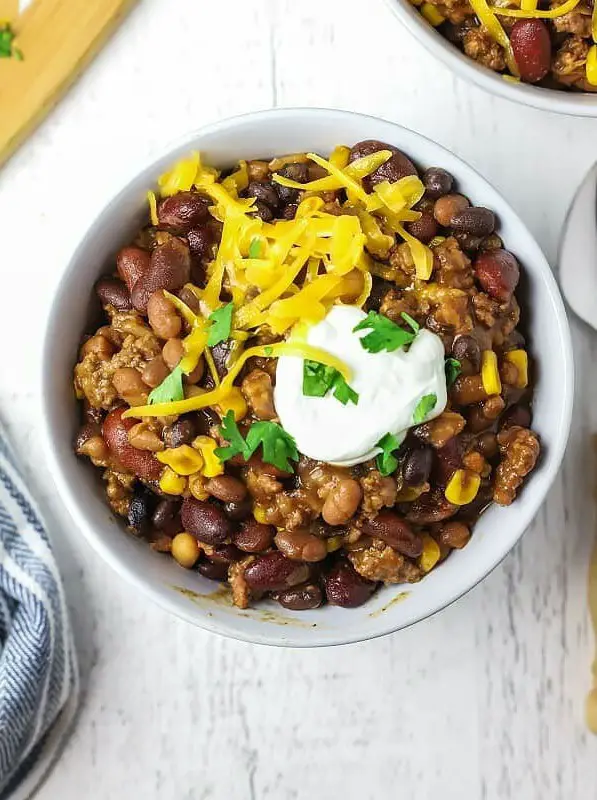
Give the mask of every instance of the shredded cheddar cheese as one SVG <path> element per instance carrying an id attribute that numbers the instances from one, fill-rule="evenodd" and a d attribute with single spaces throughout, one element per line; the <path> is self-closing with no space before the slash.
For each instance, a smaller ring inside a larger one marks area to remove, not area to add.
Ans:
<path id="1" fill-rule="evenodd" d="M 579 4 L 580 0 L 567 0 L 562 5 L 548 10 L 536 9 L 526 9 L 522 7 L 518 9 L 514 8 L 504 8 L 496 6 L 488 7 L 490 11 L 501 16 L 520 18 L 530 18 L 553 19 L 561 17 L 573 10 Z M 471 4 L 474 8 L 476 3 L 481 0 L 471 0 Z"/>
<path id="2" fill-rule="evenodd" d="M 519 77 L 519 71 L 514 56 L 511 44 L 509 38 L 495 14 L 510 10 L 508 9 L 500 9 L 496 7 L 490 7 L 485 0 L 470 0 L 470 4 L 482 25 L 485 27 L 494 40 L 500 44 L 504 50 L 507 65 L 511 73 L 515 76 Z M 519 12 L 525 15 L 531 12 Z M 578 0 L 573 0 L 573 2 L 578 2 Z"/>

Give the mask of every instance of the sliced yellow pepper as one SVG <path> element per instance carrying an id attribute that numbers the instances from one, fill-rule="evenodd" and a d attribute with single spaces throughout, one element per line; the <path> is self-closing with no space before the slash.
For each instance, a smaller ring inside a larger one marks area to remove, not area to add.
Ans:
<path id="1" fill-rule="evenodd" d="M 483 386 L 486 393 L 491 396 L 500 394 L 502 389 L 496 353 L 492 350 L 484 350 L 482 356 L 482 361 L 481 374 Z"/>
<path id="2" fill-rule="evenodd" d="M 445 18 L 433 4 L 424 1 L 420 8 L 420 12 L 433 27 L 437 27 L 445 21 Z"/>
<path id="3" fill-rule="evenodd" d="M 448 501 L 454 505 L 460 506 L 469 504 L 474 500 L 480 487 L 481 477 L 477 474 L 469 470 L 458 469 L 451 478 L 445 490 L 445 496 Z"/>

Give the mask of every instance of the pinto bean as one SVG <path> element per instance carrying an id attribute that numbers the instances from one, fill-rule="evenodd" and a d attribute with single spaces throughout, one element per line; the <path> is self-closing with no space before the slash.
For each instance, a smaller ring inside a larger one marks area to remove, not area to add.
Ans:
<path id="1" fill-rule="evenodd" d="M 286 531 L 278 531 L 274 541 L 279 550 L 290 559 L 296 561 L 315 562 L 322 561 L 327 555 L 327 547 L 324 540 L 304 530 Z"/>
<path id="2" fill-rule="evenodd" d="M 462 549 L 468 543 L 471 534 L 468 526 L 458 521 L 451 521 L 444 524 L 440 529 L 438 538 L 440 543 L 454 549 Z"/>
<path id="3" fill-rule="evenodd" d="M 330 525 L 343 525 L 351 518 L 356 511 L 362 498 L 362 490 L 358 481 L 350 478 L 346 478 L 338 481 L 331 489 L 325 500 L 322 510 L 322 516 L 326 523 Z"/>
<path id="4" fill-rule="evenodd" d="M 159 386 L 168 375 L 170 371 L 168 367 L 161 356 L 156 356 L 150 361 L 146 365 L 141 374 L 143 382 L 152 388 Z"/>
<path id="5" fill-rule="evenodd" d="M 417 558 L 421 553 L 423 548 L 422 541 L 418 535 L 413 532 L 409 524 L 394 512 L 389 510 L 383 510 L 373 519 L 364 521 L 362 529 L 365 534 L 381 539 L 400 553 L 411 558 Z"/>
<path id="6" fill-rule="evenodd" d="M 95 290 L 101 302 L 104 307 L 110 305 L 118 311 L 128 310 L 132 308 L 132 304 L 130 294 L 126 285 L 123 281 L 116 278 L 104 277 L 99 280 L 95 286 Z"/>
<path id="7" fill-rule="evenodd" d="M 357 573 L 350 563 L 345 559 L 339 559 L 323 577 L 324 587 L 327 599 L 330 604 L 346 608 L 354 608 L 364 604 L 376 590 L 377 584 L 367 580 Z"/>
<path id="8" fill-rule="evenodd" d="M 453 216 L 457 213 L 470 206 L 470 204 L 467 198 L 459 194 L 449 194 L 441 197 L 435 202 L 434 209 L 434 217 L 439 224 L 444 227 L 450 227 Z"/>
<path id="9" fill-rule="evenodd" d="M 160 226 L 179 232 L 186 232 L 208 219 L 210 201 L 195 192 L 189 191 L 183 191 L 165 199 L 158 205 L 158 218 Z"/>
<path id="10" fill-rule="evenodd" d="M 152 294 L 159 289 L 165 289 L 172 293 L 176 293 L 190 278 L 190 254 L 188 245 L 175 237 L 170 237 L 167 241 L 155 248 L 152 253 L 149 268 L 136 282 L 132 290 L 132 301 L 134 308 L 142 313 L 146 312 L 149 299 Z"/>
<path id="11" fill-rule="evenodd" d="M 230 475 L 219 475 L 208 480 L 205 487 L 207 492 L 224 503 L 235 502 L 239 503 L 246 497 L 247 491 L 245 484 L 240 480 Z"/>
<path id="12" fill-rule="evenodd" d="M 111 452 L 127 470 L 145 480 L 158 480 L 162 471 L 162 466 L 152 452 L 133 448 L 128 439 L 128 430 L 138 423 L 132 419 L 122 419 L 124 408 L 117 408 L 110 412 L 104 420 L 102 428 L 102 435 Z"/>
<path id="13" fill-rule="evenodd" d="M 122 249 L 118 254 L 116 260 L 117 271 L 131 293 L 136 282 L 148 271 L 150 266 L 151 256 L 149 252 L 138 247 L 130 246 Z"/>
<path id="14" fill-rule="evenodd" d="M 147 313 L 149 322 L 153 330 L 158 337 L 162 339 L 171 339 L 178 336 L 182 327 L 182 321 L 175 308 L 172 302 L 164 295 L 163 290 L 158 290 L 149 297 L 147 305 Z"/>
<path id="15" fill-rule="evenodd" d="M 308 565 L 292 561 L 279 551 L 274 551 L 260 556 L 245 569 L 245 580 L 251 589 L 271 591 L 283 590 L 305 582 L 310 574 Z"/>
<path id="16" fill-rule="evenodd" d="M 115 389 L 120 397 L 132 406 L 144 403 L 147 397 L 147 387 L 144 383 L 140 373 L 135 369 L 131 367 L 123 367 L 116 370 L 113 376 L 112 381 Z"/>

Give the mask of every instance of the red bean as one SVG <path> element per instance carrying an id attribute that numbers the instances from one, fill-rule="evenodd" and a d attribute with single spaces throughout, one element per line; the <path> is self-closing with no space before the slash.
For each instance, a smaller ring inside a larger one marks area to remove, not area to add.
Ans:
<path id="1" fill-rule="evenodd" d="M 245 569 L 245 579 L 250 588 L 257 590 L 268 590 L 273 591 L 286 589 L 306 581 L 309 574 L 309 565 L 288 560 L 280 551 L 274 551 L 259 557 Z"/>
<path id="2" fill-rule="evenodd" d="M 458 507 L 451 504 L 445 497 L 444 491 L 440 486 L 423 494 L 419 498 L 408 505 L 408 510 L 406 514 L 406 519 L 410 522 L 417 524 L 431 524 L 436 522 L 440 522 L 451 517 L 458 511 Z"/>
<path id="3" fill-rule="evenodd" d="M 197 500 L 192 497 L 188 497 L 183 500 L 181 515 L 182 521 L 185 531 L 193 534 L 198 540 L 211 545 L 221 544 L 230 537 L 232 530 L 232 525 L 222 509 L 211 503 Z"/>
<path id="4" fill-rule="evenodd" d="M 373 519 L 364 521 L 362 529 L 365 534 L 381 539 L 397 551 L 411 558 L 416 558 L 422 553 L 422 540 L 412 530 L 409 524 L 392 511 L 383 510 Z"/>
<path id="5" fill-rule="evenodd" d="M 420 219 L 411 223 L 407 223 L 405 227 L 410 234 L 427 245 L 437 234 L 438 230 L 438 226 L 433 214 L 429 211 L 422 211 Z"/>
<path id="6" fill-rule="evenodd" d="M 111 305 L 118 311 L 130 310 L 132 306 L 129 290 L 124 282 L 116 278 L 104 277 L 97 282 L 95 288 L 97 294 L 101 302 L 104 307 Z"/>
<path id="7" fill-rule="evenodd" d="M 110 450 L 128 471 L 146 480 L 158 480 L 162 471 L 162 466 L 151 451 L 137 449 L 130 444 L 128 438 L 128 431 L 139 421 L 132 419 L 122 419 L 125 408 L 117 408 L 109 413 L 103 422 L 102 435 Z"/>
<path id="8" fill-rule="evenodd" d="M 508 251 L 500 249 L 480 253 L 475 262 L 474 266 L 476 278 L 486 293 L 504 304 L 509 301 L 518 284 L 520 276 L 520 269 L 516 258 Z"/>
<path id="9" fill-rule="evenodd" d="M 242 525 L 240 529 L 233 534 L 232 539 L 235 545 L 245 552 L 252 553 L 257 553 L 265 551 L 271 546 L 277 531 L 274 526 L 263 524 L 249 519 Z"/>
<path id="10" fill-rule="evenodd" d="M 433 462 L 433 451 L 431 447 L 427 446 L 413 448 L 406 456 L 402 468 L 402 473 L 405 484 L 409 486 L 421 486 L 428 481 Z"/>
<path id="11" fill-rule="evenodd" d="M 116 261 L 117 271 L 131 293 L 135 284 L 140 278 L 145 273 L 149 270 L 151 256 L 149 252 L 134 246 L 124 247 L 118 254 Z"/>
<path id="12" fill-rule="evenodd" d="M 377 588 L 377 584 L 367 580 L 357 573 L 350 563 L 344 559 L 339 559 L 323 577 L 325 591 L 327 599 L 330 604 L 346 608 L 355 608 L 365 603 L 371 596 Z"/>
<path id="13" fill-rule="evenodd" d="M 551 60 L 551 41 L 547 27 L 541 19 L 521 19 L 516 21 L 510 33 L 510 40 L 515 60 L 519 69 L 521 80 L 531 83 L 535 83 L 541 80 L 549 71 Z"/>
<path id="14" fill-rule="evenodd" d="M 228 578 L 228 565 L 224 563 L 218 563 L 207 560 L 201 560 L 196 565 L 197 571 L 204 577 L 212 581 L 225 582 Z"/>
<path id="15" fill-rule="evenodd" d="M 283 607 L 293 611 L 300 611 L 318 608 L 323 603 L 323 594 L 319 586 L 312 584 L 303 584 L 283 591 L 276 594 L 275 598 Z"/>
<path id="16" fill-rule="evenodd" d="M 247 491 L 245 484 L 241 480 L 229 475 L 219 475 L 208 480 L 205 487 L 207 492 L 224 503 L 235 502 L 240 502 L 245 498 Z"/>
<path id="17" fill-rule="evenodd" d="M 158 218 L 160 226 L 169 228 L 175 231 L 185 232 L 205 221 L 209 218 L 209 201 L 195 192 L 184 191 L 162 200 L 158 208 Z"/>
<path id="18" fill-rule="evenodd" d="M 135 284 L 132 291 L 132 302 L 136 310 L 145 314 L 150 295 L 159 289 L 163 289 L 175 294 L 190 278 L 190 254 L 188 245 L 175 237 L 171 237 L 163 244 L 156 247 L 152 253 L 149 269 Z"/>

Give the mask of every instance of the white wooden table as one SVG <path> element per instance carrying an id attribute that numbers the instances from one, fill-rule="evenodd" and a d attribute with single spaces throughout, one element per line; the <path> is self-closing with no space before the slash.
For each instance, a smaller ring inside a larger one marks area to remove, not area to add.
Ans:
<path id="1" fill-rule="evenodd" d="M 185 131 L 222 117 L 274 105 L 319 105 L 354 109 L 387 117 L 434 138 L 478 167 L 515 204 L 554 264 L 559 232 L 572 192 L 596 156 L 597 122 L 553 116 L 495 99 L 459 81 L 407 36 L 381 0 L 145 0 L 54 114 L 0 174 L 0 261 L 2 265 L 0 409 L 31 472 L 32 482 L 51 509 L 79 643 L 86 696 L 75 733 L 39 796 L 45 800 L 153 800 L 378 799 L 456 800 L 591 800 L 597 796 L 597 741 L 584 731 L 583 708 L 593 647 L 585 606 L 585 573 L 595 525 L 592 432 L 597 429 L 597 335 L 572 320 L 579 376 L 575 419 L 565 466 L 544 508 L 516 551 L 480 586 L 442 614 L 403 633 L 357 646 L 307 652 L 266 649 L 228 641 L 191 628 L 149 604 L 97 559 L 65 516 L 41 459 L 39 439 L 39 346 L 51 293 L 78 238 L 111 193 L 152 150 Z"/>

